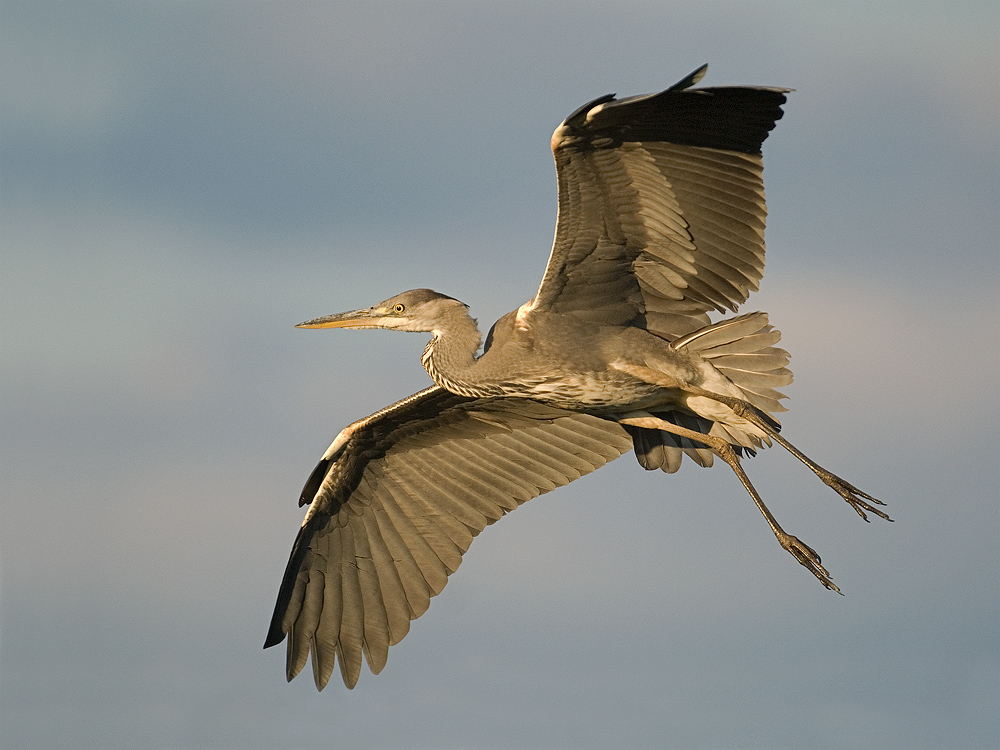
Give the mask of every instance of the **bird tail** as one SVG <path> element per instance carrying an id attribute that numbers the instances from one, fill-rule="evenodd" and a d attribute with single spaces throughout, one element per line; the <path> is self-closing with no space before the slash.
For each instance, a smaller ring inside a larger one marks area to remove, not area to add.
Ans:
<path id="1" fill-rule="evenodd" d="M 786 351 L 774 346 L 780 339 L 780 333 L 769 325 L 766 313 L 756 312 L 724 320 L 698 329 L 672 342 L 673 348 L 699 355 L 726 377 L 739 391 L 742 398 L 769 416 L 787 409 L 778 402 L 786 396 L 776 389 L 792 382 L 792 372 L 786 367 L 790 358 Z M 660 430 L 631 427 L 637 461 L 646 469 L 660 469 L 671 474 L 680 468 L 683 455 L 687 455 L 699 465 L 707 467 L 713 464 L 714 452 L 704 444 Z M 684 428 L 725 439 L 741 454 L 753 455 L 762 442 L 759 437 L 738 428 L 685 412 L 669 411 L 654 415 Z"/>
<path id="2" fill-rule="evenodd" d="M 787 367 L 789 360 L 788 351 L 772 346 L 780 341 L 781 333 L 769 325 L 767 313 L 755 312 L 729 319 L 701 328 L 671 343 L 674 348 L 697 354 L 709 362 L 739 388 L 745 400 L 768 414 L 787 410 L 779 402 L 786 395 L 775 389 L 792 383 L 792 373 Z"/>

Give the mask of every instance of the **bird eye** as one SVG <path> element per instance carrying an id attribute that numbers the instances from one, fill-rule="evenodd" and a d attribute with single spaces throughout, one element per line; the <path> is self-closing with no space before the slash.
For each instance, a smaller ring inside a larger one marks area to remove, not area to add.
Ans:
<path id="1" fill-rule="evenodd" d="M 405 310 L 405 306 L 401 303 L 396 303 L 393 308 L 393 311 L 398 314 L 400 314 Z"/>

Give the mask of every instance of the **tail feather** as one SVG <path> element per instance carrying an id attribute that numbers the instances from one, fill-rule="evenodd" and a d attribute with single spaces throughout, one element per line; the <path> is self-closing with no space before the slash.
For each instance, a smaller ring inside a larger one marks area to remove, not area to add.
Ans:
<path id="1" fill-rule="evenodd" d="M 677 349 L 686 349 L 700 353 L 705 352 L 717 347 L 724 348 L 737 345 L 748 337 L 761 334 L 770 339 L 764 346 L 770 346 L 780 340 L 780 334 L 767 325 L 767 313 L 757 312 L 729 318 L 696 330 L 672 342 L 673 347 Z M 758 345 L 753 351 L 764 347 Z M 775 336 L 768 337 L 767 334 L 778 334 Z M 743 347 L 740 351 L 747 351 Z"/>
<path id="2" fill-rule="evenodd" d="M 787 410 L 779 401 L 787 397 L 776 388 L 792 383 L 788 352 L 774 346 L 780 339 L 780 333 L 769 325 L 766 313 L 756 312 L 728 319 L 695 330 L 672 342 L 672 347 L 696 353 L 711 364 L 737 387 L 744 399 L 758 409 L 778 427 L 771 414 Z M 712 467 L 714 454 L 708 447 L 665 431 L 643 428 L 628 428 L 633 437 L 637 459 L 645 469 L 660 469 L 669 473 L 677 471 L 685 454 L 701 466 Z M 754 455 L 756 449 L 770 444 L 769 440 L 745 432 L 737 427 L 716 422 L 684 412 L 672 411 L 655 414 L 660 418 L 688 429 L 722 438 L 728 442 L 742 455 Z"/>
<path id="3" fill-rule="evenodd" d="M 791 373 L 783 367 L 780 371 L 765 372 L 732 368 L 725 368 L 716 363 L 712 362 L 715 367 L 721 371 L 725 370 L 728 378 L 739 386 L 747 386 L 758 391 L 776 386 L 783 386 L 790 383 Z"/>
<path id="4" fill-rule="evenodd" d="M 713 346 L 702 346 L 700 352 L 711 352 L 711 356 L 718 357 L 729 355 L 754 354 L 772 347 L 780 340 L 780 332 L 773 330 L 765 332 L 759 332 Z M 675 347 L 678 342 L 674 341 Z"/>
<path id="5" fill-rule="evenodd" d="M 790 357 L 785 350 L 772 346 L 780 340 L 780 333 L 769 325 L 766 313 L 754 312 L 719 322 L 693 332 L 672 343 L 675 348 L 695 352 L 708 361 L 739 388 L 748 402 L 767 413 L 786 410 L 778 401 L 787 397 L 776 388 L 792 383 L 792 372 L 786 368 Z"/>
<path id="6" fill-rule="evenodd" d="M 640 464 L 647 470 L 660 469 L 667 473 L 675 473 L 681 466 L 683 455 L 687 456 L 701 467 L 712 467 L 714 460 L 714 452 L 704 444 L 681 436 L 659 430 L 630 426 L 625 426 L 633 438 L 635 454 Z M 714 423 L 710 420 L 683 412 L 671 411 L 654 414 L 659 418 L 690 430 L 707 434 L 713 429 Z"/>
<path id="7" fill-rule="evenodd" d="M 727 367 L 734 370 L 739 370 L 748 372 L 772 374 L 778 370 L 782 370 L 788 361 L 788 354 L 784 350 L 772 347 L 768 347 L 751 353 L 727 354 L 717 355 L 714 349 L 707 352 L 700 352 L 701 356 L 711 361 L 715 367 Z M 787 371 L 782 375 L 787 378 Z"/>

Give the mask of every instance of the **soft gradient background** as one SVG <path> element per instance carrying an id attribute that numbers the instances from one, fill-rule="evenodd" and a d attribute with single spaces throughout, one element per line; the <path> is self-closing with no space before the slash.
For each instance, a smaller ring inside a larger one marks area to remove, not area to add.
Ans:
<path id="1" fill-rule="evenodd" d="M 46 3 L 0 3 L 2 206 L 2 593 L 0 597 L 0 743 L 9 748 L 541 747 L 982 748 L 1000 746 L 999 394 L 1000 5 L 984 2 L 815 3 Z M 366 672 L 352 693 L 335 680 L 319 695 L 307 674 L 286 685 L 282 649 L 260 650 L 280 577 L 302 513 L 294 501 L 315 460 L 343 425 L 428 384 L 418 360 L 425 338 L 380 332 L 296 331 L 294 323 L 427 285 L 467 301 L 485 325 L 533 295 L 547 255 L 556 209 L 549 134 L 578 104 L 610 91 L 625 95 L 663 89 L 707 61 L 706 85 L 763 84 L 796 88 L 765 150 L 770 215 L 767 277 L 745 309 L 768 309 L 794 359 L 785 435 L 819 461 L 886 501 L 897 523 L 866 523 L 789 455 L 771 449 L 747 467 L 784 526 L 820 551 L 846 597 L 828 593 L 781 548 L 728 468 L 645 474 L 631 457 L 526 506 L 482 534 L 456 575 L 376 678 Z"/>

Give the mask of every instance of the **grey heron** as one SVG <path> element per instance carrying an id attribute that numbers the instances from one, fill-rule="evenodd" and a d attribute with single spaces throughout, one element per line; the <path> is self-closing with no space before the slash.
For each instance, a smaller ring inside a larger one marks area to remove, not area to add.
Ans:
<path id="1" fill-rule="evenodd" d="M 864 520 L 869 513 L 888 519 L 879 501 L 818 465 L 779 434 L 780 388 L 792 381 L 787 355 L 763 312 L 710 321 L 709 312 L 734 312 L 757 288 L 763 272 L 765 207 L 760 146 L 781 115 L 787 89 L 759 87 L 690 88 L 704 76 L 705 66 L 662 93 L 620 99 L 608 94 L 583 105 L 558 126 L 551 139 L 558 181 L 558 218 L 553 246 L 540 286 L 532 299 L 495 323 L 480 354 L 481 334 L 463 302 L 427 289 L 410 290 L 369 307 L 306 321 L 300 328 L 379 328 L 432 334 L 420 360 L 435 384 L 347 427 L 336 438 L 306 482 L 299 503 L 308 507 L 284 575 L 264 648 L 287 640 L 287 679 L 297 676 L 311 655 L 316 686 L 323 690 L 338 662 L 347 687 L 356 685 L 364 658 L 375 675 L 385 667 L 389 646 L 398 643 L 443 588 L 477 533 L 525 501 L 566 484 L 633 449 L 643 468 L 676 472 L 684 456 L 707 468 L 717 455 L 732 468 L 782 545 L 828 589 L 840 592 L 815 551 L 779 526 L 742 468 L 741 458 L 777 441 L 847 501 Z"/>

